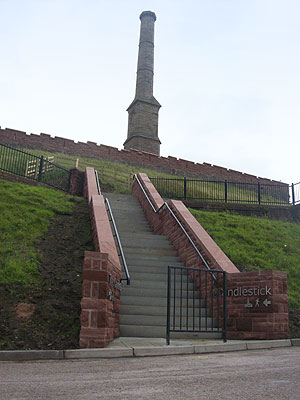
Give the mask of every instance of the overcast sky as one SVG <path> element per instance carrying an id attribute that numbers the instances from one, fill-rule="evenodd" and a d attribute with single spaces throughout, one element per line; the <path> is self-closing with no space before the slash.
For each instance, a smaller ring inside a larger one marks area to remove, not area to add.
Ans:
<path id="1" fill-rule="evenodd" d="M 17 129 L 36 134 L 42 132 L 83 142 L 90 141 L 122 148 L 127 135 L 127 108 L 134 98 L 140 22 L 139 15 L 144 9 L 156 12 L 154 96 L 162 105 L 159 116 L 159 137 L 161 141 L 161 156 L 169 155 L 197 162 L 205 162 L 290 183 L 300 181 L 299 155 L 300 147 L 300 0 L 294 0 L 96 0 L 0 0 L 0 126 Z"/>

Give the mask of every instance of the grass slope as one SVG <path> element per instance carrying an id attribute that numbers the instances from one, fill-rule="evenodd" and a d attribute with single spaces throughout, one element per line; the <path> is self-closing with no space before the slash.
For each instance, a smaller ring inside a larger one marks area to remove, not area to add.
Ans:
<path id="1" fill-rule="evenodd" d="M 34 246 L 47 230 L 51 220 L 57 214 L 68 214 L 72 213 L 74 204 L 71 197 L 64 194 L 64 193 L 39 187 L 34 187 L 0 180 L 0 212 L 1 216 L 0 223 L 1 240 L 0 245 L 0 283 L 20 283 L 24 285 L 32 284 L 38 280 L 37 269 L 39 262 L 39 258 Z"/>
<path id="2" fill-rule="evenodd" d="M 273 220 L 266 218 L 249 217 L 224 213 L 200 211 L 190 209 L 192 213 L 205 229 L 237 267 L 242 271 L 263 270 L 282 270 L 287 271 L 289 303 L 290 307 L 300 309 L 300 223 Z"/>
<path id="3" fill-rule="evenodd" d="M 14 183 L 0 180 L 0 234 L 1 238 L 0 247 L 0 350 L 31 349 L 61 349 L 78 347 L 79 323 L 83 258 L 85 250 L 92 250 L 90 227 L 88 209 L 85 199 L 68 195 L 54 190 Z"/>

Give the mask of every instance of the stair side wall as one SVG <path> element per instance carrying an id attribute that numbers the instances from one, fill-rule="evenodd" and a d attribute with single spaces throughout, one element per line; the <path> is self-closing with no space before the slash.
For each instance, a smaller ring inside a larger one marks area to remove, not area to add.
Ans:
<path id="1" fill-rule="evenodd" d="M 106 209 L 104 197 L 98 193 L 94 170 L 93 168 L 87 168 L 85 175 L 84 194 L 88 201 L 92 228 L 94 247 L 96 251 L 92 252 L 86 250 L 84 259 L 81 310 L 80 348 L 90 348 L 105 347 L 115 338 L 119 336 L 120 307 L 120 289 L 118 284 L 121 279 L 121 268 L 116 247 Z"/>

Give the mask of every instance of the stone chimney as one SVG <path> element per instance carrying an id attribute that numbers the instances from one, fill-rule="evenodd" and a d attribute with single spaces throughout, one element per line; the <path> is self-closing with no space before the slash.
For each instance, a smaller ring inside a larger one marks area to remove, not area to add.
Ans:
<path id="1" fill-rule="evenodd" d="M 136 90 L 135 98 L 127 110 L 129 114 L 128 125 L 128 133 L 127 138 L 124 144 L 124 149 L 134 149 L 160 155 L 160 141 L 158 137 L 158 113 L 161 106 L 157 100 L 153 96 L 154 55 L 154 24 L 156 20 L 156 14 L 150 11 L 143 11 L 140 16 L 141 24 L 137 71 Z"/>

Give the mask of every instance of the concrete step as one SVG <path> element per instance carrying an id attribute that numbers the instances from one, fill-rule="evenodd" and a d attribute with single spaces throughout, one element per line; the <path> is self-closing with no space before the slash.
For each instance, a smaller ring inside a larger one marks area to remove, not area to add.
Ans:
<path id="1" fill-rule="evenodd" d="M 148 222 L 144 221 L 138 221 L 138 220 L 134 222 L 132 221 L 121 220 L 115 219 L 116 225 L 118 229 L 121 232 L 125 232 L 134 228 L 136 230 L 138 229 L 142 231 L 145 229 L 146 229 L 145 233 L 147 233 L 152 232 Z M 149 230 L 150 228 L 150 232 Z"/>
<path id="2" fill-rule="evenodd" d="M 148 238 L 139 237 L 138 235 L 125 235 L 120 237 L 122 241 L 122 246 L 126 246 L 133 247 L 131 246 L 149 247 L 153 247 L 158 248 L 156 247 L 174 248 L 169 241 L 165 238 L 161 238 L 154 235 Z"/>
<path id="3" fill-rule="evenodd" d="M 151 268 L 147 268 L 146 271 L 142 272 L 138 270 L 131 267 L 130 269 L 130 273 L 132 280 L 142 281 L 156 281 L 167 282 L 168 273 L 167 268 L 163 269 L 161 269 L 161 271 L 154 273 L 148 270 Z M 181 286 L 181 282 L 186 285 L 187 281 L 191 283 L 193 282 L 190 276 L 184 275 L 182 277 L 182 281 L 180 274 L 176 274 L 176 283 Z"/>
<path id="4" fill-rule="evenodd" d="M 148 243 L 141 241 L 137 241 L 131 240 L 133 241 L 127 240 L 123 240 L 122 243 L 122 247 L 124 248 L 133 249 L 137 249 L 141 255 L 143 251 L 147 252 L 148 251 L 152 252 L 154 250 L 170 250 L 177 255 L 176 251 L 173 246 L 168 243 L 164 243 L 158 242 Z"/>
<path id="5" fill-rule="evenodd" d="M 136 226 L 131 226 L 127 225 L 122 227 L 118 226 L 117 225 L 117 229 L 120 237 L 124 237 L 124 235 L 140 234 L 152 234 L 152 231 L 150 227 L 146 227 L 146 226 L 142 228 L 140 226 L 134 227 Z"/>
<path id="6" fill-rule="evenodd" d="M 126 257 L 126 261 L 127 261 L 132 264 L 143 266 L 147 266 L 152 267 L 150 266 L 165 265 L 165 266 L 172 265 L 183 265 L 183 264 L 179 257 L 175 256 L 168 256 L 160 255 L 162 256 L 158 257 L 155 255 L 147 255 L 147 256 L 134 253 L 129 253 L 125 255 Z"/>
<path id="7" fill-rule="evenodd" d="M 165 279 L 161 280 L 157 279 L 151 280 L 138 280 L 133 276 L 131 276 L 131 280 L 130 285 L 131 288 L 151 288 L 160 289 L 167 288 L 167 280 Z M 185 282 L 185 285 L 182 285 L 182 292 L 184 295 L 187 291 L 187 286 L 189 290 L 189 294 L 191 293 L 193 298 L 193 293 L 194 293 L 194 297 L 199 296 L 199 292 L 194 289 L 194 284 L 193 282 Z M 176 285 L 177 291 L 176 289 L 176 293 L 180 293 L 181 284 L 178 281 L 178 286 Z M 172 288 L 172 294 L 173 292 L 173 286 Z M 128 288 L 124 288 L 125 291 Z"/>
<path id="8" fill-rule="evenodd" d="M 160 238 L 160 240 L 165 241 L 169 243 L 170 243 L 167 237 L 159 235 L 155 235 L 152 231 L 150 232 L 146 232 L 132 233 L 131 236 L 133 239 L 138 238 L 146 240 L 155 240 L 158 238 Z M 124 238 L 128 237 L 127 236 L 126 232 L 124 232 Z"/>
<path id="9" fill-rule="evenodd" d="M 162 338 L 166 337 L 166 326 L 150 326 L 128 325 L 120 325 L 120 332 L 121 336 L 128 337 L 158 337 Z M 217 339 L 222 337 L 222 335 L 217 329 L 213 329 L 209 332 L 203 332 L 199 333 L 193 332 L 189 333 L 183 332 L 171 332 L 171 338 L 187 338 L 192 339 L 190 338 L 199 339 Z"/>
<path id="10" fill-rule="evenodd" d="M 168 268 L 168 264 L 160 265 L 154 265 L 150 266 L 131 264 L 133 263 L 126 263 L 128 264 L 128 268 L 130 268 L 130 273 L 134 274 L 147 274 L 151 275 L 156 274 L 165 275 L 163 276 L 167 277 Z"/>
<path id="11" fill-rule="evenodd" d="M 142 326 L 140 325 L 147 326 L 166 326 L 166 316 L 154 315 L 156 316 L 150 315 L 127 315 L 121 314 L 120 319 L 120 325 L 137 325 Z M 196 330 L 204 329 L 206 330 L 214 325 L 214 320 L 210 317 L 205 318 L 203 317 L 200 318 L 195 316 L 194 318 L 188 316 L 188 324 L 186 324 L 186 318 L 182 318 L 182 327 L 187 330 L 186 328 Z M 175 327 L 180 327 L 180 319 L 179 317 L 175 319 Z M 173 326 L 173 319 L 172 317 L 171 325 Z"/>
<path id="12" fill-rule="evenodd" d="M 151 256 L 159 256 L 157 257 L 164 256 L 170 256 L 168 257 L 174 256 L 174 258 L 177 254 L 177 252 L 173 247 L 169 248 L 150 248 L 136 247 L 122 246 L 125 254 L 126 260 L 128 256 L 137 254 L 141 258 L 148 257 L 148 255 Z"/>
<path id="13" fill-rule="evenodd" d="M 142 228 L 146 226 L 148 227 L 149 226 L 148 221 L 147 221 L 144 219 L 138 219 L 138 218 L 134 220 L 133 219 L 121 218 L 115 218 L 116 225 L 121 227 L 125 226 L 137 226 Z"/>
<path id="14" fill-rule="evenodd" d="M 139 305 L 121 304 L 121 314 L 128 315 L 135 315 L 162 316 L 167 317 L 167 306 L 153 306 Z M 206 317 L 210 317 L 210 311 L 204 307 L 199 309 L 199 308 L 195 309 L 194 314 L 196 316 Z M 193 316 L 193 308 L 191 307 L 182 307 L 181 312 L 182 317 Z M 180 317 L 180 310 L 178 306 L 175 311 L 176 317 Z M 173 317 L 173 308 L 171 308 L 171 314 Z M 184 301 L 182 305 L 184 306 Z"/>
<path id="15" fill-rule="evenodd" d="M 130 218 L 137 216 L 145 218 L 145 215 L 142 209 L 139 204 L 135 205 L 131 205 L 125 206 L 122 208 L 118 207 L 118 206 L 111 202 L 110 203 L 111 207 L 114 215 L 115 215 L 118 217 L 122 217 L 124 216 Z"/>
<path id="16" fill-rule="evenodd" d="M 133 285 L 131 284 L 125 287 L 122 287 L 121 296 L 123 295 L 128 296 L 137 296 L 144 297 L 142 296 L 151 297 L 166 297 L 167 295 L 167 286 L 164 287 L 166 288 L 154 286 L 143 287 L 139 286 L 135 287 L 133 282 Z M 187 296 L 189 299 L 193 299 L 193 293 L 195 292 L 189 291 L 190 292 L 184 291 L 183 292 L 183 296 L 185 299 Z M 180 297 L 180 291 L 176 289 L 176 297 Z M 199 296 L 196 292 L 194 297 L 195 299 L 199 298 Z M 187 295 L 188 292 L 188 296 Z"/>
<path id="17" fill-rule="evenodd" d="M 166 307 L 167 305 L 167 297 L 163 297 L 155 296 L 157 297 L 149 296 L 134 296 L 128 295 L 122 292 L 121 293 L 121 306 L 126 305 L 141 306 Z M 195 299 L 194 302 L 194 306 L 203 308 L 205 307 L 205 301 L 203 300 Z M 186 299 L 184 303 L 190 307 L 192 307 L 193 305 L 193 299 L 189 299 L 188 302 Z M 180 300 L 176 298 L 176 306 L 180 306 Z"/>

